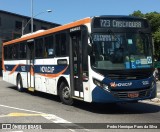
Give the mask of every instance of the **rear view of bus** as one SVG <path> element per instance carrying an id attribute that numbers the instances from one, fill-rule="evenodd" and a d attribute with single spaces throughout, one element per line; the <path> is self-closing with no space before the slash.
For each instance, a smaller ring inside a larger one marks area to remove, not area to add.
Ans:
<path id="1" fill-rule="evenodd" d="M 92 21 L 91 28 L 91 44 L 90 63 L 91 65 L 89 74 L 90 76 L 90 87 L 92 87 L 92 101 L 95 102 L 135 102 L 139 100 L 150 99 L 156 97 L 156 83 L 153 76 L 153 61 L 151 31 L 148 23 L 146 19 L 136 18 L 138 17 L 114 16 L 102 16 L 98 17 L 94 17 Z"/>

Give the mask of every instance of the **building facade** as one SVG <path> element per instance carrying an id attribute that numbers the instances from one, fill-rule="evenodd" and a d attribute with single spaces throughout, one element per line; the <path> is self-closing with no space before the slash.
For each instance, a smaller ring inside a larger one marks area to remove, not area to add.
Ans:
<path id="1" fill-rule="evenodd" d="M 1 68 L 2 50 L 2 43 L 7 41 L 21 37 L 23 33 L 23 35 L 31 32 L 31 24 L 30 22 L 31 18 L 26 16 L 21 15 L 9 12 L 0 10 L 0 76 L 1 74 Z M 44 29 L 44 30 L 56 27 L 60 25 L 55 23 L 44 21 L 45 20 L 34 19 L 33 30 L 35 31 Z"/>

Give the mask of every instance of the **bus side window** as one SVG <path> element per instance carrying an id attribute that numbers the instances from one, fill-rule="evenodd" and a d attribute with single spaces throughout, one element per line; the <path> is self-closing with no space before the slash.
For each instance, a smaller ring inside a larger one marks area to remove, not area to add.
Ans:
<path id="1" fill-rule="evenodd" d="M 19 44 L 14 44 L 12 47 L 12 59 L 18 59 L 19 57 Z"/>
<path id="2" fill-rule="evenodd" d="M 27 55 L 26 50 L 26 43 L 24 42 L 22 43 L 20 43 L 19 48 L 19 58 L 21 59 L 25 59 L 26 57 L 26 53 Z"/>
<path id="3" fill-rule="evenodd" d="M 67 40 L 66 33 L 59 33 L 61 34 L 57 34 L 55 35 L 56 41 L 56 56 L 60 57 L 65 56 L 68 54 L 67 51 Z"/>
<path id="4" fill-rule="evenodd" d="M 8 59 L 8 46 L 4 46 L 4 59 Z"/>
<path id="5" fill-rule="evenodd" d="M 54 48 L 54 37 L 52 36 L 47 36 L 46 38 L 45 36 L 44 43 L 44 56 L 45 58 L 50 57 L 54 57 L 55 53 Z"/>
<path id="6" fill-rule="evenodd" d="M 36 39 L 35 42 L 35 56 L 36 58 L 40 58 L 44 57 L 43 52 L 43 38 L 38 38 L 40 39 Z"/>
<path id="7" fill-rule="evenodd" d="M 9 45 L 8 48 L 8 58 L 9 60 L 12 59 L 12 50 L 13 46 L 11 45 Z"/>

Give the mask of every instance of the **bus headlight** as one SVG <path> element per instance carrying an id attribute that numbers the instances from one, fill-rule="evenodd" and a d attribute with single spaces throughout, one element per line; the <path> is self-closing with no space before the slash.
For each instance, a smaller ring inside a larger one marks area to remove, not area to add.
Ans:
<path id="1" fill-rule="evenodd" d="M 98 80 L 94 78 L 93 79 L 94 84 L 101 88 L 103 88 L 103 89 L 108 91 L 109 90 L 109 86 Z"/>

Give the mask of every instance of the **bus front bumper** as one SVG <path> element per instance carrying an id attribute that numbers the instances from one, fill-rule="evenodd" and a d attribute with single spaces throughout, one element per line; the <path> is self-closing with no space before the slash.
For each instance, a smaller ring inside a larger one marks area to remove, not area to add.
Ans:
<path id="1" fill-rule="evenodd" d="M 97 86 L 92 92 L 92 102 L 101 103 L 108 103 L 125 102 L 132 102 L 140 100 L 152 99 L 156 97 L 157 95 L 157 89 L 156 84 L 152 89 L 148 89 L 140 90 L 137 89 L 136 91 L 107 91 Z"/>

